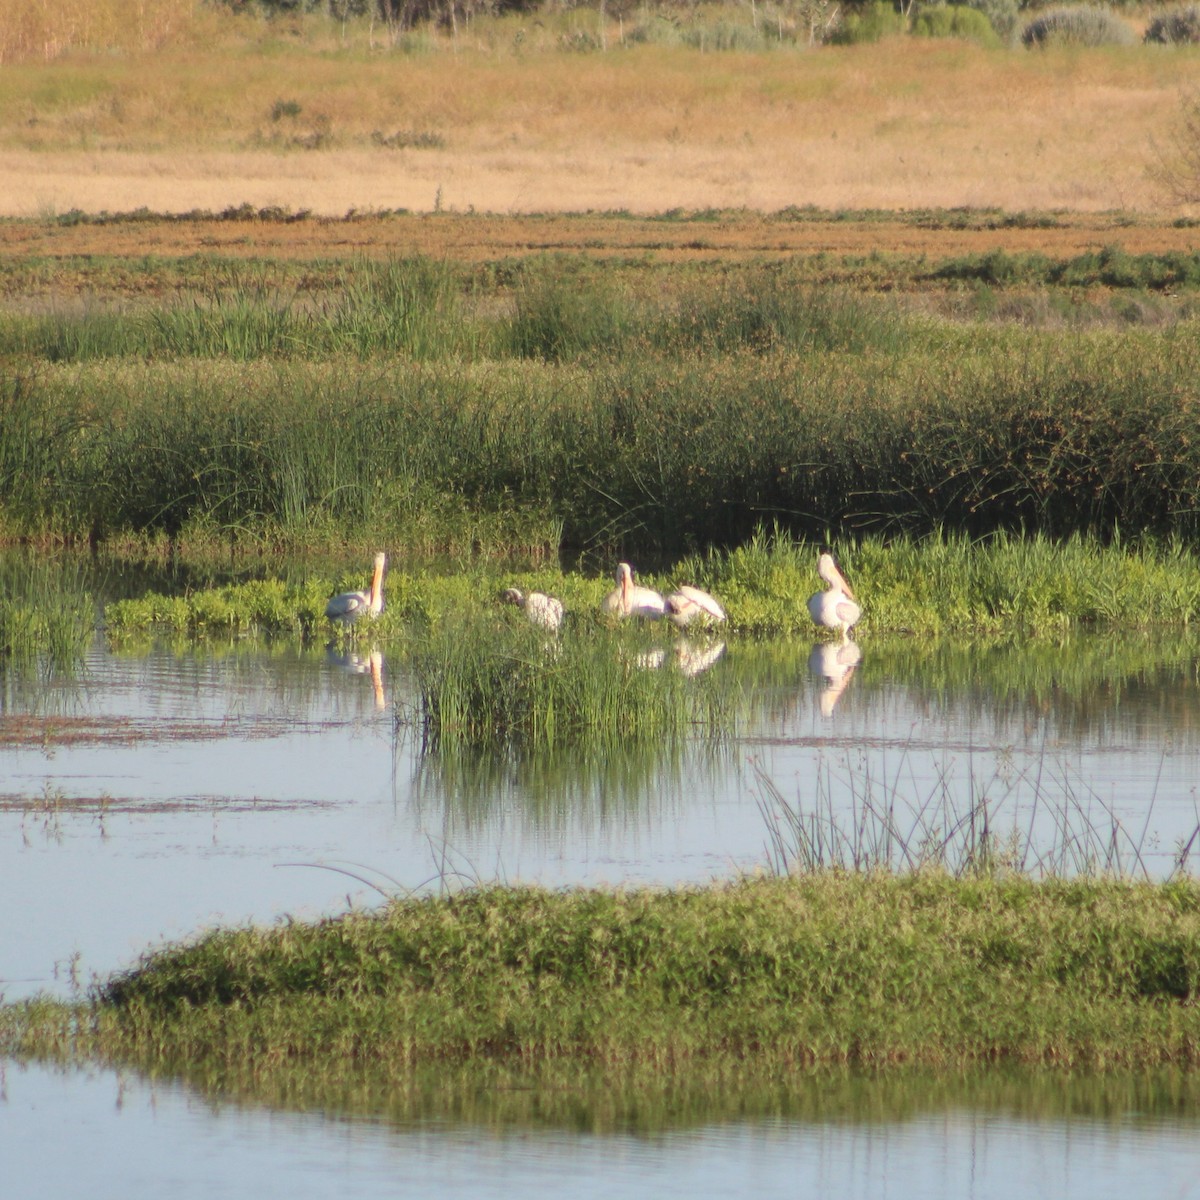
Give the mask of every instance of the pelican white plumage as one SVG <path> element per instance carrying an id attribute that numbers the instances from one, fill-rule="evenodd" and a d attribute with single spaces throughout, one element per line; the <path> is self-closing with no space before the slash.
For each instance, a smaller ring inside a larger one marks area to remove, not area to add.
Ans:
<path id="1" fill-rule="evenodd" d="M 667 618 L 678 627 L 682 628 L 694 623 L 698 625 L 725 622 L 727 618 L 724 609 L 716 599 L 708 593 L 691 585 L 681 585 L 677 590 L 667 595 L 664 602 Z"/>
<path id="2" fill-rule="evenodd" d="M 526 595 L 516 588 L 508 588 L 502 594 L 502 600 L 521 608 L 530 622 L 539 627 L 556 632 L 561 627 L 564 617 L 564 607 L 561 601 L 555 597 L 536 591 Z"/>
<path id="3" fill-rule="evenodd" d="M 631 566 L 623 562 L 618 565 L 616 573 L 617 587 L 607 595 L 602 603 L 602 613 L 623 618 L 659 619 L 666 613 L 666 602 L 659 592 L 633 583 Z"/>
<path id="4" fill-rule="evenodd" d="M 808 601 L 807 608 L 814 623 L 827 628 L 840 629 L 843 643 L 849 640 L 849 631 L 860 619 L 861 609 L 849 584 L 841 573 L 830 552 L 821 552 L 818 562 L 818 573 L 828 586 L 825 590 L 816 593 Z"/>
<path id="5" fill-rule="evenodd" d="M 365 617 L 373 619 L 381 613 L 384 606 L 383 581 L 387 555 L 381 551 L 375 555 L 372 583 L 369 590 L 348 592 L 333 596 L 328 602 L 325 611 L 328 619 L 347 624 L 356 622 Z"/>

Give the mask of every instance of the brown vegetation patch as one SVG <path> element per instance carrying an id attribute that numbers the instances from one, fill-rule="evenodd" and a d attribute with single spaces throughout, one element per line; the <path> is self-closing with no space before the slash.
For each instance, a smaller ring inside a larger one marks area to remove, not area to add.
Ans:
<path id="1" fill-rule="evenodd" d="M 1149 217 L 1134 221 L 1112 214 L 1057 214 L 1017 221 L 989 211 L 893 215 L 864 213 L 849 219 L 818 211 L 769 215 L 734 211 L 717 214 L 679 214 L 668 219 L 638 218 L 609 214 L 541 215 L 388 214 L 301 220 L 223 219 L 214 215 L 186 220 L 134 219 L 100 223 L 62 224 L 46 220 L 0 223 L 0 259 L 211 255 L 243 259 L 263 257 L 292 260 L 378 258 L 415 253 L 466 264 L 549 253 L 566 253 L 675 263 L 781 259 L 808 255 L 865 256 L 877 252 L 934 259 L 1005 249 L 1008 253 L 1036 252 L 1061 259 L 1119 243 L 1130 254 L 1190 251 L 1197 243 L 1197 227 Z"/>
<path id="2" fill-rule="evenodd" d="M 0 719 L 0 746 L 57 748 L 85 745 L 130 745 L 153 742 L 211 740 L 231 738 L 245 739 L 278 737 L 301 730 L 324 728 L 325 722 L 300 722 L 290 718 L 262 716 L 247 718 L 228 717 L 217 720 L 156 718 L 152 719 L 106 716 L 45 716 L 30 714 L 14 714 Z"/>

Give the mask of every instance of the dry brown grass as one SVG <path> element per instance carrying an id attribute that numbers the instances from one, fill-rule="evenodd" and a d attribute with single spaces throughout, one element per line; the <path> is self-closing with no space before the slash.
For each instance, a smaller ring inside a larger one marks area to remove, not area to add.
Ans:
<path id="1" fill-rule="evenodd" d="M 1000 207 L 1006 209 L 1157 210 L 1167 202 L 1148 173 L 1184 90 L 1200 81 L 1200 58 L 1193 52 L 1140 47 L 1099 51 L 992 51 L 957 43 L 902 39 L 876 46 L 716 54 L 646 45 L 580 55 L 545 46 L 514 52 L 516 24 L 499 22 L 415 56 L 396 51 L 380 35 L 361 26 L 342 47 L 327 27 L 227 23 L 201 39 L 181 0 L 147 0 L 142 43 L 123 54 L 15 63 L 0 78 L 0 214 L 25 216 L 70 210 L 215 210 L 245 202 L 339 215 L 353 208 L 510 212 L 739 207 L 769 211 L 803 204 L 829 208 Z M 399 131 L 429 132 L 444 140 L 441 149 L 385 149 L 371 139 Z M 153 14 L 173 7 L 182 32 L 155 47 Z M 296 115 L 272 115 L 281 100 L 300 106 Z"/>

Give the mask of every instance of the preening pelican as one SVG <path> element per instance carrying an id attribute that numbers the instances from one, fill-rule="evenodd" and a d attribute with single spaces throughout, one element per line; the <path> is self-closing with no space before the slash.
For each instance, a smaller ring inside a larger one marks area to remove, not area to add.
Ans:
<path id="1" fill-rule="evenodd" d="M 849 630 L 859 621 L 861 609 L 849 584 L 842 575 L 829 552 L 821 552 L 818 562 L 818 574 L 830 587 L 815 594 L 808 601 L 808 610 L 814 623 L 823 627 L 841 629 L 843 643 L 849 640 Z"/>
<path id="2" fill-rule="evenodd" d="M 546 630 L 556 631 L 560 628 L 564 617 L 564 606 L 560 600 L 544 593 L 535 591 L 526 596 L 519 589 L 509 588 L 502 595 L 502 600 L 521 608 L 531 623 Z"/>
<path id="3" fill-rule="evenodd" d="M 634 584 L 629 564 L 621 562 L 616 571 L 617 587 L 607 595 L 602 603 L 602 612 L 624 618 L 634 617 L 646 619 L 659 619 L 665 614 L 666 604 L 661 594 L 652 589 Z"/>
<path id="4" fill-rule="evenodd" d="M 385 552 L 380 552 L 375 555 L 372 583 L 368 591 L 349 592 L 336 595 L 329 600 L 325 611 L 328 619 L 348 624 L 356 622 L 365 616 L 373 619 L 381 613 L 384 607 L 383 582 L 386 560 Z"/>
<path id="5" fill-rule="evenodd" d="M 678 589 L 665 597 L 665 608 L 668 619 L 680 628 L 693 624 L 721 623 L 726 621 L 726 613 L 718 601 L 707 592 L 689 585 L 681 585 Z"/>

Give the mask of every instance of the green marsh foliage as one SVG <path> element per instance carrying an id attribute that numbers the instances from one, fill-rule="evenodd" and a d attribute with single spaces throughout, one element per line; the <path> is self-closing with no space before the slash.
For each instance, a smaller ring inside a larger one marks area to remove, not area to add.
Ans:
<path id="1" fill-rule="evenodd" d="M 0 678 L 9 670 L 24 672 L 39 669 L 69 672 L 78 666 L 94 634 L 96 619 L 96 602 L 77 564 L 23 556 L 0 557 Z"/>
<path id="2" fill-rule="evenodd" d="M 944 321 L 866 291 L 823 285 L 805 268 L 745 268 L 704 277 L 639 275 L 628 266 L 609 275 L 573 260 L 480 268 L 474 276 L 420 259 L 358 265 L 307 289 L 299 275 L 289 290 L 239 274 L 222 287 L 188 286 L 177 300 L 112 312 L 3 317 L 0 336 L 9 360 L 0 390 L 0 522 L 9 535 L 110 537 L 225 533 L 235 539 L 323 545 L 342 536 L 401 539 L 412 550 L 620 549 L 627 555 L 664 557 L 746 541 L 760 525 L 776 522 L 797 536 L 1006 531 L 1194 536 L 1200 526 L 1192 492 L 1200 467 L 1196 412 L 1200 338 L 1188 317 L 1162 328 L 1052 329 Z M 1112 249 L 1073 264 L 1080 280 L 1147 296 L 1193 284 L 1193 262 L 1150 261 Z M 939 286 L 1005 287 L 1050 268 L 996 257 L 940 265 Z"/>
<path id="3" fill-rule="evenodd" d="M 394 1069 L 437 1063 L 540 1065 L 572 1060 L 603 1070 L 653 1068 L 670 1075 L 742 1064 L 782 1070 L 807 1065 L 956 1067 L 1003 1063 L 1085 1067 L 1194 1065 L 1200 1037 L 1200 895 L 1194 882 L 1145 885 L 1098 879 L 1032 881 L 984 875 L 956 879 L 931 871 L 901 875 L 824 871 L 793 878 L 765 878 L 699 888 L 546 891 L 532 888 L 478 887 L 447 896 L 397 899 L 375 914 L 355 913 L 314 923 L 218 931 L 147 956 L 135 968 L 103 983 L 86 1011 L 34 1006 L 7 1014 L 17 1053 L 60 1053 L 69 1028 L 75 1054 L 93 1054 L 155 1070 L 226 1070 L 281 1061 L 387 1063 Z"/>
<path id="4" fill-rule="evenodd" d="M 477 746 L 520 755 L 570 748 L 596 754 L 621 753 L 628 744 L 678 743 L 691 736 L 719 737 L 732 731 L 738 714 L 738 694 L 724 683 L 723 673 L 691 679 L 675 666 L 674 643 L 663 645 L 662 636 L 633 629 L 610 631 L 600 628 L 555 636 L 526 625 L 458 619 L 445 621 L 414 649 L 412 661 L 419 697 L 418 719 L 427 747 L 438 750 Z"/>
<path id="5" fill-rule="evenodd" d="M 1104 543 L 1093 537 L 1052 538 L 1001 534 L 975 541 L 961 534 L 944 533 L 926 538 L 868 538 L 836 544 L 839 559 L 864 602 L 863 631 L 878 634 L 1065 637 L 1078 626 L 1149 630 L 1192 626 L 1200 609 L 1200 555 L 1178 540 Z M 392 565 L 385 584 L 386 612 L 371 630 L 384 638 L 469 623 L 484 643 L 526 632 L 514 609 L 497 616 L 499 592 L 506 587 L 547 591 L 562 599 L 569 615 L 566 632 L 590 636 L 596 631 L 599 605 L 614 583 L 609 575 L 547 567 L 519 570 L 478 562 L 443 571 Z M 818 588 L 816 543 L 796 542 L 778 528 L 771 533 L 761 529 L 739 547 L 686 556 L 658 571 L 640 572 L 641 581 L 666 593 L 684 582 L 716 594 L 727 611 L 731 632 L 805 637 L 814 633 L 805 602 Z M 365 586 L 363 566 L 351 566 L 340 574 L 315 572 L 290 583 L 272 579 L 194 589 L 181 594 L 154 593 L 110 603 L 103 614 L 110 633 L 158 630 L 173 633 L 245 631 L 312 633 L 324 627 L 324 600 L 336 592 Z"/>

